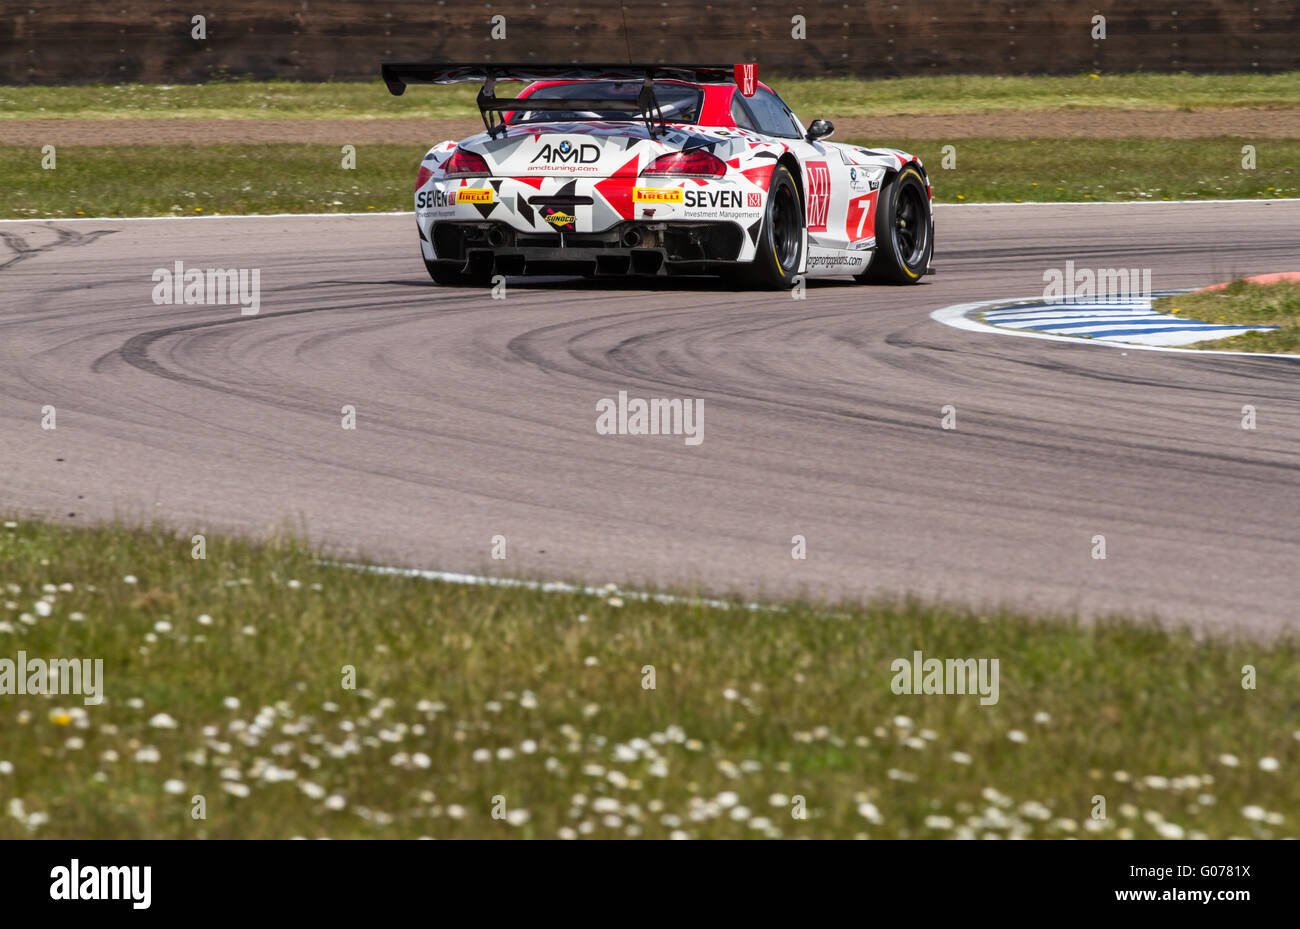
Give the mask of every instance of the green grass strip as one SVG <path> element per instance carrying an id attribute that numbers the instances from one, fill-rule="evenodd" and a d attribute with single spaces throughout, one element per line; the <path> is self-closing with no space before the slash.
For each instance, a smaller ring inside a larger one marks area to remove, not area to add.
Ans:
<path id="1" fill-rule="evenodd" d="M 1091 624 L 906 601 L 837 606 L 786 603 L 781 612 L 646 603 L 613 593 L 597 596 L 469 587 L 327 567 L 301 542 L 207 539 L 206 559 L 193 559 L 190 534 L 9 522 L 0 529 L 0 657 L 103 659 L 103 703 L 86 707 L 79 696 L 0 695 L 0 838 L 183 837 L 758 837 L 1271 837 L 1297 835 L 1300 660 L 1297 642 L 1229 642 L 1118 621 Z M 892 663 L 918 650 L 927 657 L 998 659 L 999 700 L 985 707 L 977 695 L 896 695 Z M 1255 670 L 1255 688 L 1242 687 L 1246 665 Z"/>
<path id="2" fill-rule="evenodd" d="M 1219 339 L 1195 344 L 1188 347 L 1220 350 L 1295 354 L 1300 353 L 1300 283 L 1257 284 L 1239 280 L 1222 290 L 1186 294 L 1158 299 L 1152 304 L 1157 311 L 1177 314 L 1186 318 L 1218 324 L 1268 325 L 1282 327 L 1272 332 L 1254 332 L 1227 339 Z"/>
<path id="3" fill-rule="evenodd" d="M 60 147 L 55 170 L 42 170 L 39 148 L 0 146 L 0 173 L 8 181 L 0 197 L 0 218 L 64 218 L 80 216 L 195 215 L 218 213 L 353 212 L 411 210 L 413 182 L 423 147 L 406 145 L 358 145 L 355 170 L 344 170 L 338 145 L 215 145 L 185 146 Z M 945 169 L 941 142 L 878 138 L 871 143 L 899 147 L 921 156 L 931 175 L 937 202 L 1089 201 L 1282 198 L 1300 196 L 1300 140 L 1256 140 L 1258 169 L 1241 169 L 1241 140 L 1225 139 L 1112 141 L 1059 139 L 1010 143 L 1000 139 L 967 139 L 955 144 L 955 168 Z"/>

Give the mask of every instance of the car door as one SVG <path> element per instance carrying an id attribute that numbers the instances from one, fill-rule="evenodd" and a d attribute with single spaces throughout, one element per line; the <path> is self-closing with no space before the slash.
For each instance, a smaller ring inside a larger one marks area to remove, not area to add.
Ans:
<path id="1" fill-rule="evenodd" d="M 869 230 L 859 230 L 861 216 L 851 216 L 850 197 L 856 187 L 850 175 L 851 169 L 835 145 L 822 141 L 806 141 L 804 128 L 787 105 L 771 90 L 758 86 L 753 97 L 745 98 L 737 93 L 734 98 L 733 118 L 739 108 L 753 128 L 788 145 L 802 167 L 807 230 L 810 248 L 848 249 L 856 241 L 862 241 L 874 234 Z"/>

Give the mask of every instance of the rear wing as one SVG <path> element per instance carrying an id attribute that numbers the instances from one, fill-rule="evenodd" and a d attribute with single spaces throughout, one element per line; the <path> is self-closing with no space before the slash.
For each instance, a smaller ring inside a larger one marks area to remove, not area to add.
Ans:
<path id="1" fill-rule="evenodd" d="M 383 63 L 381 73 L 388 90 L 394 95 L 402 95 L 409 84 L 438 84 L 483 83 L 476 100 L 487 130 L 492 136 L 505 131 L 504 119 L 499 114 L 521 108 L 516 98 L 496 98 L 494 86 L 499 82 L 512 83 L 542 81 L 597 81 L 642 82 L 641 90 L 635 99 L 550 98 L 531 101 L 527 108 L 534 111 L 597 110 L 625 111 L 641 117 L 652 137 L 666 131 L 666 124 L 653 90 L 654 80 L 674 80 L 696 84 L 719 84 L 738 83 L 751 94 L 754 81 L 754 65 L 566 64 L 496 64 Z"/>

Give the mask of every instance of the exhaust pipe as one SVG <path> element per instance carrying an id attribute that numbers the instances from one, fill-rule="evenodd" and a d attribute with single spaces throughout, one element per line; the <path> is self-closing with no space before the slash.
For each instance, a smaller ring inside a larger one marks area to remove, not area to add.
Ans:
<path id="1" fill-rule="evenodd" d="M 495 248 L 498 248 L 506 244 L 506 234 L 497 226 L 493 226 L 487 233 L 486 238 L 489 245 Z"/>
<path id="2" fill-rule="evenodd" d="M 640 244 L 641 240 L 641 232 L 635 227 L 630 227 L 622 234 L 622 244 L 629 248 L 633 248 Z"/>

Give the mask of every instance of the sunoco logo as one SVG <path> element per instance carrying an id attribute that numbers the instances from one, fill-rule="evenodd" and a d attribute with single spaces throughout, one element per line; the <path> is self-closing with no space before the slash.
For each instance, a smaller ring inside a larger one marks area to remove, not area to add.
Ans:
<path id="1" fill-rule="evenodd" d="M 596 145 L 585 143 L 576 145 L 566 140 L 553 146 L 549 143 L 544 144 L 531 161 L 532 164 L 543 162 L 547 164 L 587 164 L 595 162 L 599 159 L 600 148 Z"/>

